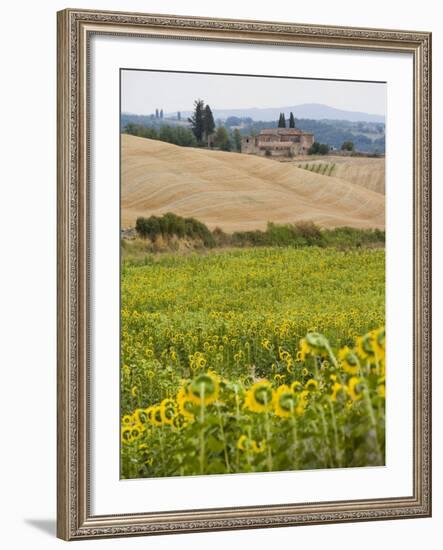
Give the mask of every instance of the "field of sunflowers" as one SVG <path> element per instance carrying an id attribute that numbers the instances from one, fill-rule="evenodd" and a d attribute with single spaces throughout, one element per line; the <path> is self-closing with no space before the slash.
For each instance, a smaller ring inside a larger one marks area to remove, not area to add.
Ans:
<path id="1" fill-rule="evenodd" d="M 121 478 L 131 478 L 369 466 L 385 464 L 385 331 L 385 255 L 383 249 L 288 248 L 250 248 L 185 255 L 147 254 L 142 262 L 123 261 L 121 288 Z"/>

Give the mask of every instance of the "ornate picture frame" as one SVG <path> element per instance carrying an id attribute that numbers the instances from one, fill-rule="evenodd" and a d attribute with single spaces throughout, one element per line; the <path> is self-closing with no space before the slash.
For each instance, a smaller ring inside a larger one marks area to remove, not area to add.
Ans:
<path id="1" fill-rule="evenodd" d="M 57 484 L 58 488 L 57 527 L 58 536 L 65 540 L 140 535 L 148 535 L 393 519 L 427 517 L 431 516 L 431 33 L 424 32 L 307 25 L 301 24 L 112 12 L 69 9 L 58 13 L 58 313 L 58 461 Z M 97 34 L 128 37 L 171 38 L 209 42 L 344 49 L 411 54 L 413 61 L 414 120 L 413 155 L 413 233 L 410 244 L 413 250 L 413 315 L 413 421 L 412 495 L 403 497 L 203 509 L 179 511 L 164 510 L 126 514 L 94 515 L 91 510 L 89 441 L 91 437 L 90 406 L 90 361 L 91 329 L 89 265 L 91 252 L 89 242 L 91 227 L 89 147 L 90 149 L 89 61 L 91 37 Z"/>

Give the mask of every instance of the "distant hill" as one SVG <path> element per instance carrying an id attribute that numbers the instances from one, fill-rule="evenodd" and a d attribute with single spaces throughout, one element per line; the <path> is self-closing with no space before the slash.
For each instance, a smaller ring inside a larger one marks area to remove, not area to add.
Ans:
<path id="1" fill-rule="evenodd" d="M 282 163 L 252 155 L 178 146 L 163 142 L 124 134 L 122 138 L 122 188 L 121 192 L 122 228 L 133 227 L 137 217 L 170 212 L 183 216 L 193 216 L 206 224 L 212 229 L 218 226 L 226 231 L 264 229 L 268 221 L 279 223 L 291 223 L 310 219 L 322 227 L 349 226 L 359 228 L 385 228 L 385 195 L 339 178 L 320 175 L 297 167 L 292 163 Z"/>
<path id="2" fill-rule="evenodd" d="M 249 117 L 256 121 L 271 121 L 278 120 L 280 112 L 284 112 L 288 118 L 291 111 L 296 118 L 310 119 L 315 120 L 344 120 L 354 122 L 385 122 L 385 117 L 381 115 L 362 112 L 343 110 L 338 109 L 322 104 L 312 104 L 307 104 L 277 107 L 273 108 L 256 108 L 234 109 L 213 109 L 213 113 L 215 118 L 225 119 L 231 116 L 236 116 L 244 118 Z M 191 112 L 185 111 L 181 113 L 183 117 L 191 116 Z M 171 116 L 175 116 L 174 112 Z"/>

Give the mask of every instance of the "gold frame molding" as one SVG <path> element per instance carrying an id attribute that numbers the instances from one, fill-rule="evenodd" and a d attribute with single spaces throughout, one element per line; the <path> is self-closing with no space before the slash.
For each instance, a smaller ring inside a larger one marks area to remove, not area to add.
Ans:
<path id="1" fill-rule="evenodd" d="M 431 183 L 431 33 L 423 32 L 323 26 L 270 22 L 68 9 L 58 13 L 58 251 L 58 356 L 57 395 L 58 417 L 57 535 L 65 540 L 136 535 L 147 535 L 390 519 L 429 517 L 431 513 Z M 88 146 L 88 46 L 91 35 L 103 34 L 262 44 L 374 50 L 411 53 L 414 61 L 414 266 L 413 306 L 414 310 L 414 372 L 413 495 L 409 497 L 249 507 L 95 516 L 90 514 L 88 476 Z"/>

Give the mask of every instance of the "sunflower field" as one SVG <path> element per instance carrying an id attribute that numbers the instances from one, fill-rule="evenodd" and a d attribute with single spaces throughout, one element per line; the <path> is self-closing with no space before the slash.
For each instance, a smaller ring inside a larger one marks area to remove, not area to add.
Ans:
<path id="1" fill-rule="evenodd" d="M 383 249 L 288 248 L 227 250 L 189 255 L 147 254 L 142 263 L 123 260 L 121 287 L 121 478 L 133 478 L 383 465 L 385 460 L 385 331 L 385 257 Z"/>

